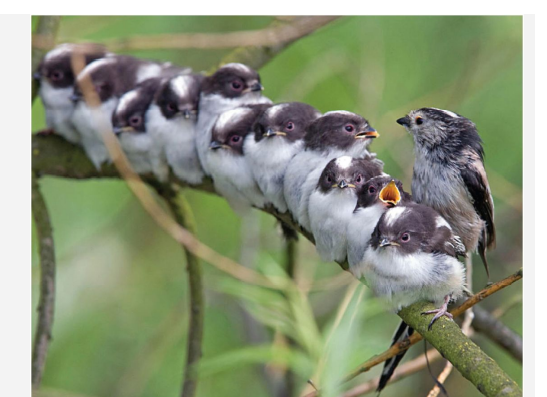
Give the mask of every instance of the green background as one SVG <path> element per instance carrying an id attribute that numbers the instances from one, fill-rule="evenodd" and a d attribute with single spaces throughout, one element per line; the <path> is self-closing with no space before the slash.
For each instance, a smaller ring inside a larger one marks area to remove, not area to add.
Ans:
<path id="1" fill-rule="evenodd" d="M 489 253 L 492 281 L 502 278 L 522 267 L 522 17 L 395 17 L 343 17 L 286 49 L 260 70 L 265 94 L 274 101 L 304 101 L 324 111 L 344 109 L 364 115 L 381 134 L 371 147 L 385 163 L 385 171 L 401 179 L 409 190 L 412 172 L 413 139 L 394 121 L 412 109 L 429 106 L 452 110 L 474 121 L 484 142 L 486 167 L 496 207 L 497 248 Z M 73 396 L 173 396 L 179 393 L 184 365 L 188 295 L 183 254 L 179 246 L 154 224 L 122 182 L 105 180 L 80 182 L 46 177 L 40 182 L 51 213 L 58 264 L 57 300 L 52 342 L 43 381 L 44 395 Z M 204 263 L 206 298 L 204 352 L 198 396 L 271 396 L 266 378 L 280 377 L 287 365 L 296 372 L 297 389 L 303 391 L 309 377 L 328 390 L 327 395 L 336 395 L 335 382 L 356 365 L 387 348 L 399 317 L 384 311 L 363 286 L 358 286 L 333 263 L 321 263 L 311 244 L 300 241 L 297 280 L 303 291 L 295 297 L 243 284 Z M 185 193 L 195 211 L 199 239 L 219 252 L 266 272 L 281 271 L 284 250 L 273 217 L 258 212 L 242 222 L 220 197 L 190 190 Z M 273 17 L 64 17 L 57 41 L 97 41 L 141 35 L 192 32 L 222 32 L 264 28 Z M 154 50 L 130 54 L 190 66 L 196 71 L 213 68 L 229 50 Z M 482 307 L 503 312 L 501 320 L 522 335 L 522 286 L 518 283 L 481 303 Z M 386 388 L 382 397 L 425 395 L 434 382 L 425 370 Z M 522 385 L 522 366 L 480 333 L 473 338 L 514 379 Z M 455 370 L 445 385 L 451 397 L 481 395 Z M 35 234 L 33 240 L 33 327 L 40 279 Z M 33 132 L 45 127 L 42 103 L 37 99 L 32 108 Z M 485 272 L 475 256 L 474 289 L 479 290 L 486 282 Z M 302 346 L 292 349 L 284 348 L 282 333 L 297 337 Z M 351 382 L 356 385 L 378 375 L 379 367 Z M 422 345 L 413 348 L 408 356 L 423 354 Z M 263 336 L 257 340 L 248 337 L 252 329 Z M 431 366 L 437 375 L 443 364 L 439 361 Z"/>

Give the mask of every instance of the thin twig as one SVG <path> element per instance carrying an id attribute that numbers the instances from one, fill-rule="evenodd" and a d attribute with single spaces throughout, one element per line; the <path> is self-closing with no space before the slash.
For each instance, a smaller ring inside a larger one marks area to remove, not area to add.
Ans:
<path id="1" fill-rule="evenodd" d="M 38 69 L 40 63 L 45 54 L 54 46 L 61 18 L 60 16 L 40 16 L 38 21 L 36 30 L 33 35 L 31 70 L 33 75 Z M 38 81 L 33 78 L 32 80 L 31 103 L 33 103 L 38 93 Z"/>
<path id="2" fill-rule="evenodd" d="M 166 34 L 157 35 L 135 36 L 127 38 L 118 38 L 104 41 L 103 44 L 112 52 L 123 51 L 171 49 L 223 49 L 241 47 L 274 47 L 290 43 L 313 32 L 337 18 L 333 16 L 312 16 L 310 17 L 297 17 L 284 21 L 276 20 L 269 26 L 263 29 L 255 30 L 215 33 Z"/>
<path id="3" fill-rule="evenodd" d="M 421 355 L 397 368 L 387 384 L 391 384 L 417 372 L 425 368 L 427 364 L 425 355 Z M 339 396 L 342 397 L 355 397 L 367 394 L 375 391 L 379 383 L 380 377 L 377 377 L 362 384 L 358 385 Z M 435 349 L 431 349 L 427 351 L 427 357 L 430 363 L 434 362 L 440 359 L 441 357 L 440 353 Z"/>
<path id="4" fill-rule="evenodd" d="M 33 172 L 32 179 L 32 212 L 35 223 L 38 238 L 40 262 L 40 294 L 38 308 L 38 322 L 34 339 L 32 358 L 32 387 L 37 388 L 40 386 L 45 366 L 49 345 L 52 338 L 52 331 L 54 316 L 55 292 L 55 279 L 56 269 L 54 243 L 51 222 L 47 207 L 44 199 L 41 193 L 37 178 Z"/>
<path id="5" fill-rule="evenodd" d="M 183 246 L 186 258 L 190 296 L 189 305 L 189 318 L 186 362 L 181 397 L 192 397 L 196 394 L 198 378 L 198 367 L 199 361 L 202 355 L 202 344 L 204 328 L 204 298 L 201 265 L 198 258 Z M 171 211 L 176 222 L 195 236 L 196 228 L 192 210 L 183 195 L 177 195 L 177 191 L 169 186 L 158 189 L 158 193 L 163 197 Z"/>

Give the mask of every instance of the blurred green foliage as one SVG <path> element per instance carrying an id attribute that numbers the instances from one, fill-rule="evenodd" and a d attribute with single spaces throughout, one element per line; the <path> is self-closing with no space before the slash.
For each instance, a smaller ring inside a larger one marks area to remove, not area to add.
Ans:
<path id="1" fill-rule="evenodd" d="M 310 103 L 322 111 L 344 109 L 363 114 L 382 135 L 371 147 L 386 164 L 384 169 L 410 186 L 413 158 L 413 141 L 394 120 L 415 108 L 431 106 L 453 110 L 476 122 L 486 150 L 486 165 L 495 202 L 499 247 L 489 254 L 493 281 L 503 277 L 522 266 L 522 18 L 518 16 L 488 17 L 366 17 L 344 17 L 286 49 L 260 71 L 266 95 L 276 102 L 294 100 Z M 41 183 L 52 217 L 58 263 L 57 302 L 53 339 L 42 386 L 56 396 L 175 396 L 180 390 L 185 354 L 188 294 L 183 253 L 179 246 L 154 224 L 121 181 L 72 181 L 45 177 Z M 297 276 L 300 283 L 311 287 L 310 292 L 281 293 L 243 284 L 204 264 L 206 296 L 205 334 L 199 396 L 264 396 L 269 394 L 260 364 L 267 364 L 266 373 L 275 378 L 288 366 L 295 372 L 298 391 L 304 389 L 308 378 L 318 379 L 329 395 L 336 395 L 337 381 L 353 367 L 387 348 L 399 317 L 383 311 L 363 286 L 350 283 L 335 264 L 321 263 L 310 244 L 301 240 Z M 265 28 L 273 17 L 88 17 L 64 17 L 57 41 L 97 41 L 141 35 L 190 32 L 220 32 Z M 189 190 L 185 192 L 194 210 L 201 240 L 223 254 L 239 259 L 241 223 L 221 198 Z M 283 249 L 273 218 L 257 212 L 260 224 L 259 244 L 255 245 L 258 269 L 282 273 Z M 133 51 L 132 55 L 168 61 L 207 71 L 230 50 Z M 501 319 L 522 335 L 521 286 L 520 282 L 480 304 L 491 311 L 516 300 Z M 434 385 L 430 375 L 424 371 L 386 388 L 383 397 L 424 395 Z M 475 339 L 516 381 L 522 384 L 522 366 L 482 335 Z M 260 344 L 249 344 L 242 308 L 267 327 L 267 338 Z M 480 395 L 478 391 L 455 371 L 445 384 L 451 397 Z M 33 132 L 45 127 L 43 107 L 38 99 L 32 109 Z M 37 302 L 39 272 L 36 242 L 33 238 L 33 304 Z M 477 291 L 487 282 L 482 266 L 476 265 L 473 283 Z M 314 290 L 313 282 L 331 277 L 344 283 L 327 282 L 328 289 Z M 292 348 L 278 337 L 283 333 L 295 339 L 300 347 Z M 352 381 L 352 385 L 378 375 L 379 368 Z M 416 346 L 408 356 L 420 355 L 424 349 Z M 434 374 L 439 372 L 443 363 L 433 365 Z"/>

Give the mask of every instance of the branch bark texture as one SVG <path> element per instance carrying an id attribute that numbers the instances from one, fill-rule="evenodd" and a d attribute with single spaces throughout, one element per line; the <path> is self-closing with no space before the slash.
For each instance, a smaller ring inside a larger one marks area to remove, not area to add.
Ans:
<path id="1" fill-rule="evenodd" d="M 56 267 L 53 234 L 50 217 L 43 197 L 41 193 L 37 178 L 33 174 L 32 183 L 32 212 L 38 237 L 40 264 L 40 294 L 38 308 L 38 315 L 37 326 L 33 344 L 32 359 L 32 387 L 37 388 L 40 386 L 45 366 L 47 354 L 52 336 L 52 331 L 54 316 Z"/>
<path id="2" fill-rule="evenodd" d="M 201 265 L 199 259 L 183 246 L 186 259 L 190 297 L 188 339 L 187 343 L 186 366 L 184 372 L 184 376 L 181 397 L 192 397 L 196 395 L 198 380 L 198 367 L 199 361 L 202 355 L 202 345 L 204 329 L 204 297 Z M 157 189 L 159 194 L 164 198 L 173 215 L 176 222 L 196 236 L 196 227 L 192 211 L 186 199 L 175 190 L 168 186 Z"/>

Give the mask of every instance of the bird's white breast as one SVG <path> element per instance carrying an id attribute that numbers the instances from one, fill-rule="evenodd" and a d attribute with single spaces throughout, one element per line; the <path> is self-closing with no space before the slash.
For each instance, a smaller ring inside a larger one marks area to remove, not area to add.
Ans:
<path id="1" fill-rule="evenodd" d="M 354 189 L 350 188 L 342 189 L 334 188 L 325 194 L 316 188 L 309 197 L 309 213 L 310 227 L 315 239 L 317 251 L 324 261 L 342 261 L 346 258 L 347 252 L 347 238 L 346 240 L 348 222 L 351 218 L 356 205 L 357 199 Z"/>
<path id="2" fill-rule="evenodd" d="M 351 217 L 348 222 L 347 234 L 348 252 L 348 257 L 349 269 L 356 278 L 360 278 L 363 276 L 361 266 L 364 254 L 369 244 L 372 233 L 383 213 L 385 212 L 386 208 L 381 202 L 365 208 L 358 208 Z"/>
<path id="3" fill-rule="evenodd" d="M 284 177 L 290 160 L 302 149 L 303 141 L 301 140 L 292 143 L 280 137 L 265 138 L 258 142 L 256 142 L 254 134 L 250 134 L 245 138 L 244 151 L 252 173 L 259 187 L 266 199 L 270 202 L 281 212 L 287 211 L 287 205 L 283 193 L 283 187 Z"/>

